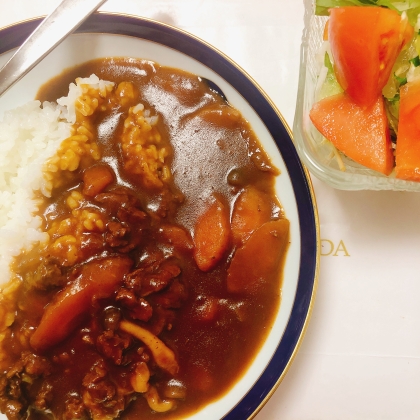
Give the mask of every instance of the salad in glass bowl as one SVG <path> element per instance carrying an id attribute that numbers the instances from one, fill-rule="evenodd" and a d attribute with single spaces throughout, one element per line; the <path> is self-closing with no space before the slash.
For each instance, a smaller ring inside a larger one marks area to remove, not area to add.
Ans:
<path id="1" fill-rule="evenodd" d="M 420 0 L 409 1 L 377 0 L 317 0 L 315 4 L 305 0 L 305 27 L 302 44 L 299 89 L 294 125 L 294 137 L 300 157 L 312 173 L 336 188 L 352 190 L 366 189 L 379 190 L 385 189 L 394 190 L 420 191 L 420 43 L 419 26 Z"/>

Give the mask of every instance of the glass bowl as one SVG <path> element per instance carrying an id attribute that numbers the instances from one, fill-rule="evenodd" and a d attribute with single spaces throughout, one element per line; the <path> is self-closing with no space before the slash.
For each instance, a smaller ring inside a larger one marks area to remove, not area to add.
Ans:
<path id="1" fill-rule="evenodd" d="M 345 190 L 383 190 L 406 191 L 420 191 L 420 183 L 396 179 L 393 171 L 388 177 L 375 171 L 366 168 L 348 158 L 337 150 L 319 133 L 310 120 L 309 113 L 315 100 L 319 75 L 323 65 L 323 52 L 322 48 L 324 27 L 327 17 L 314 15 L 314 5 L 312 0 L 304 0 L 305 9 L 304 22 L 304 28 L 301 47 L 300 70 L 296 109 L 293 127 L 294 140 L 300 158 L 313 175 L 335 188 Z"/>

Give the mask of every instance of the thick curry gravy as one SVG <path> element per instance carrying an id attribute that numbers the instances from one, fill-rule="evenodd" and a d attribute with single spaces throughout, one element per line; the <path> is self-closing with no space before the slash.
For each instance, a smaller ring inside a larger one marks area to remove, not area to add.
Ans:
<path id="1" fill-rule="evenodd" d="M 16 292 L 11 293 L 17 308 L 5 297 L 1 303 L 3 312 L 16 310 L 14 321 L 6 330 L 2 345 L 0 407 L 10 418 L 23 418 L 28 410 L 32 418 L 111 418 L 144 419 L 155 418 L 158 410 L 167 418 L 183 418 L 226 393 L 244 373 L 269 332 L 280 303 L 282 266 L 288 240 L 288 223 L 274 192 L 274 179 L 277 174 L 246 120 L 200 77 L 145 61 L 121 58 L 92 61 L 68 70 L 41 88 L 37 98 L 52 101 L 67 94 L 69 82 L 93 74 L 116 83 L 106 98 L 100 98 L 97 110 L 89 116 L 78 115 L 78 133 L 91 132 L 77 167 L 66 166 L 53 177 L 51 198 L 44 198 L 40 210 L 51 238 L 50 246 L 22 254 L 14 264 Z M 140 338 L 146 329 L 158 341 L 156 354 L 147 337 Z M 150 140 L 138 140 L 137 135 L 145 126 Z M 137 142 L 148 152 L 136 157 Z M 128 123 L 146 112 L 146 121 Z M 89 297 L 68 303 L 82 293 Z"/>

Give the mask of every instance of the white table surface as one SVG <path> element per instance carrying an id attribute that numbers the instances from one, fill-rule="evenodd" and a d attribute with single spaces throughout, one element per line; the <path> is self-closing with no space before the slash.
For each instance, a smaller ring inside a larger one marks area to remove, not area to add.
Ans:
<path id="1" fill-rule="evenodd" d="M 257 416 L 256 420 L 407 420 L 420 419 L 420 195 L 415 193 L 387 192 L 348 192 L 335 190 L 316 179 L 312 179 L 318 204 L 322 244 L 321 266 L 317 296 L 308 330 L 298 353 L 288 373 L 273 396 Z M 229 56 L 257 81 L 275 103 L 291 127 L 293 122 L 298 80 L 300 45 L 303 26 L 303 1 L 297 0 L 108 0 L 100 10 L 144 16 L 182 28 L 208 42 Z M 0 0 L 0 27 L 33 17 L 47 14 L 58 4 L 59 0 Z"/>

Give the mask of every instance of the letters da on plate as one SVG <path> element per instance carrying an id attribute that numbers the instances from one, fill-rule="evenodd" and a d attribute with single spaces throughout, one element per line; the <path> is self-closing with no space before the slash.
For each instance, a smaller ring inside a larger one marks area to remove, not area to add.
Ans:
<path id="1" fill-rule="evenodd" d="M 343 240 L 340 240 L 337 245 L 332 240 L 326 239 L 321 239 L 321 256 L 345 256 L 349 257 L 350 255 L 345 245 Z"/>

